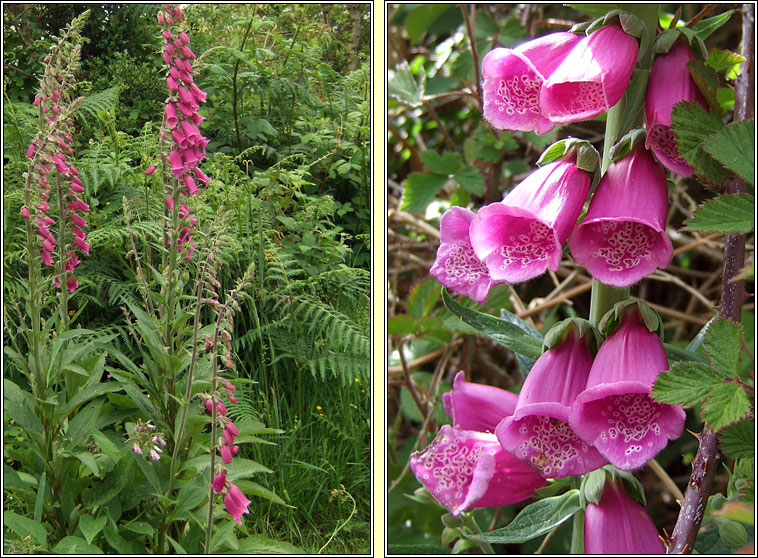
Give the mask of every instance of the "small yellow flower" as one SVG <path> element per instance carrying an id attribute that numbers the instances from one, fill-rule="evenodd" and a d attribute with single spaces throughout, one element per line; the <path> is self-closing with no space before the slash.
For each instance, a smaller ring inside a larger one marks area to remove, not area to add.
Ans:
<path id="1" fill-rule="evenodd" d="M 321 411 L 322 409 L 323 408 L 319 405 L 317 405 L 316 408 L 317 411 Z"/>
<path id="2" fill-rule="evenodd" d="M 68 313 L 71 318 L 75 313 L 75 310 L 70 310 Z"/>
<path id="3" fill-rule="evenodd" d="M 355 378 L 354 381 L 356 383 L 360 383 L 360 380 L 357 378 Z"/>

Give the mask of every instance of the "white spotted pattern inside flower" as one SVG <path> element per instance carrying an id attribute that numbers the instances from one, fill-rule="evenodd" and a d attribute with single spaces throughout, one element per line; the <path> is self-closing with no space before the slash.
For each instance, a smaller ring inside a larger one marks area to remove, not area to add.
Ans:
<path id="1" fill-rule="evenodd" d="M 606 100 L 603 91 L 602 83 L 597 82 L 582 82 L 578 84 L 578 91 L 575 83 L 572 91 L 566 91 L 571 97 L 567 104 L 563 107 L 564 111 L 570 114 L 577 114 L 598 109 L 599 108 L 606 109 Z"/>
<path id="2" fill-rule="evenodd" d="M 646 225 L 628 221 L 624 222 L 608 221 L 588 225 L 589 229 L 588 237 L 602 238 L 601 247 L 593 253 L 593 257 L 605 259 L 610 271 L 621 271 L 631 269 L 639 265 L 641 261 L 651 259 L 651 250 L 655 243 L 658 235 L 652 228 Z"/>
<path id="3" fill-rule="evenodd" d="M 659 125 L 654 125 L 650 134 L 650 139 L 652 147 L 659 151 L 668 159 L 675 163 L 679 164 L 690 165 L 680 154 L 675 134 L 669 126 Z"/>
<path id="4" fill-rule="evenodd" d="M 459 241 L 454 245 L 455 249 L 445 256 L 440 263 L 433 271 L 440 282 L 449 287 L 460 287 L 468 285 L 474 285 L 478 280 L 488 276 L 488 271 L 486 265 L 478 259 L 473 250 L 470 243 L 465 241 Z"/>
<path id="5" fill-rule="evenodd" d="M 421 478 L 441 504 L 451 510 L 463 503 L 470 487 L 477 461 L 485 445 L 483 442 L 472 441 L 468 443 L 464 443 L 450 436 L 440 434 L 431 444 L 418 455 L 416 469 Z"/>
<path id="6" fill-rule="evenodd" d="M 538 78 L 532 79 L 528 75 L 524 74 L 520 76 L 516 75 L 512 79 L 506 80 L 501 79 L 494 102 L 499 112 L 504 112 L 509 115 L 517 113 L 523 115 L 528 111 L 534 114 L 540 114 L 541 110 L 539 104 L 539 95 L 542 81 Z"/>
<path id="7" fill-rule="evenodd" d="M 523 230 L 519 235 L 517 230 L 511 230 L 515 234 L 510 234 L 504 244 L 500 249 L 500 255 L 502 256 L 501 269 L 506 270 L 514 264 L 520 264 L 520 268 L 525 268 L 534 261 L 544 261 L 549 259 L 552 251 L 555 247 L 553 236 L 549 227 L 538 221 L 533 220 L 529 223 L 528 232 Z M 516 223 L 524 219 L 519 219 Z"/>
<path id="8" fill-rule="evenodd" d="M 629 456 L 644 449 L 641 444 L 644 438 L 651 432 L 657 437 L 661 432 L 660 426 L 656 421 L 661 415 L 663 404 L 654 402 L 647 394 L 638 393 L 636 394 L 624 394 L 606 398 L 600 410 L 601 422 L 609 424 L 607 428 L 600 433 L 600 439 L 604 442 L 615 440 L 622 444 L 626 445 L 625 454 Z M 648 440 L 647 445 L 653 447 L 653 442 Z"/>
<path id="9" fill-rule="evenodd" d="M 517 451 L 527 460 L 529 464 L 540 471 L 545 477 L 549 477 L 558 475 L 565 476 L 580 467 L 583 462 L 582 456 L 589 450 L 588 445 L 578 438 L 567 422 L 547 416 L 528 416 L 519 421 L 519 434 L 525 437 L 523 442 L 519 446 Z"/>

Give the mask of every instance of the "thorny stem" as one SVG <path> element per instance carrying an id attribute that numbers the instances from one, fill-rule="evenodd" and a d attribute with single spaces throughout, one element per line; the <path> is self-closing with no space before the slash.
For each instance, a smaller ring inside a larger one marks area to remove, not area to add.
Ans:
<path id="1" fill-rule="evenodd" d="M 721 461 L 719 453 L 719 441 L 716 434 L 706 426 L 699 436 L 699 447 L 692 465 L 693 471 L 681 504 L 681 508 L 668 549 L 668 553 L 691 553 L 703 519 L 703 515 L 716 473 Z M 719 315 L 739 323 L 741 319 L 741 311 L 744 295 L 744 286 L 742 281 L 732 280 L 739 274 L 744 262 L 745 239 L 743 234 L 728 234 L 726 238 L 726 246 L 724 260 L 723 289 Z M 735 107 L 734 120 L 739 121 L 751 117 L 753 100 L 751 96 L 753 77 L 753 64 L 754 4 L 744 4 L 742 9 L 743 17 L 741 53 L 746 60 L 742 65 L 735 84 Z M 728 193 L 743 193 L 747 190 L 742 178 L 735 177 L 728 181 Z"/>

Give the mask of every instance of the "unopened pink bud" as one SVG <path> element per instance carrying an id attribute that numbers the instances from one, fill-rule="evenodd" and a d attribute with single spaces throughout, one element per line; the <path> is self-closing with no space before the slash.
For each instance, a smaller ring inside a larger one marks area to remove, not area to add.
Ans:
<path id="1" fill-rule="evenodd" d="M 21 214 L 24 218 L 28 219 L 30 217 L 30 213 L 29 210 L 25 205 L 21 210 Z"/>
<path id="2" fill-rule="evenodd" d="M 184 32 L 180 32 L 179 37 L 182 42 L 182 43 L 187 44 L 189 43 L 189 37 Z"/>
<path id="3" fill-rule="evenodd" d="M 145 172 L 146 175 L 150 175 L 153 174 L 156 169 L 156 165 L 151 165 Z"/>
<path id="4" fill-rule="evenodd" d="M 135 454 L 142 455 L 143 452 L 142 451 L 138 443 L 134 442 L 132 446 L 132 450 Z"/>

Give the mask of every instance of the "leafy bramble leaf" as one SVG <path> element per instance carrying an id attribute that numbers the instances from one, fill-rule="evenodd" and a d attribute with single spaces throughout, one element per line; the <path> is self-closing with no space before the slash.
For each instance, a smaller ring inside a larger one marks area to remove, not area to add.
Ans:
<path id="1" fill-rule="evenodd" d="M 724 166 L 732 170 L 754 186 L 755 164 L 755 124 L 754 119 L 730 123 L 718 133 L 705 138 L 704 143 L 705 151 Z"/>
<path id="2" fill-rule="evenodd" d="M 462 166 L 462 160 L 461 155 L 446 151 L 440 156 L 437 152 L 428 150 L 421 153 L 420 156 L 426 167 L 430 172 L 447 176 L 454 174 Z"/>
<path id="3" fill-rule="evenodd" d="M 420 212 L 424 211 L 428 204 L 432 202 L 436 196 L 446 183 L 449 178 L 438 174 L 411 173 L 403 184 L 404 190 L 401 205 L 401 209 L 411 212 Z"/>
<path id="4" fill-rule="evenodd" d="M 724 126 L 720 117 L 717 113 L 707 112 L 698 102 L 680 102 L 675 105 L 672 114 L 672 128 L 675 133 L 680 154 L 694 167 L 697 174 L 701 174 L 712 180 L 720 180 L 728 178 L 729 172 L 709 156 L 703 149 L 703 142 L 704 138 L 721 130 Z"/>
<path id="5" fill-rule="evenodd" d="M 414 286 L 408 298 L 407 309 L 409 315 L 418 320 L 424 316 L 428 315 L 431 309 L 439 298 L 440 294 L 440 284 L 432 277 L 430 276 L 425 279 Z"/>
<path id="6" fill-rule="evenodd" d="M 676 363 L 669 371 L 661 372 L 655 382 L 651 394 L 658 402 L 683 405 L 692 405 L 700 403 L 710 395 L 713 390 L 724 383 L 724 377 L 713 368 L 705 364 L 690 362 Z"/>
<path id="7" fill-rule="evenodd" d="M 705 61 L 706 65 L 712 68 L 717 72 L 729 70 L 745 61 L 745 58 L 740 55 L 730 51 L 715 48 L 709 51 L 708 59 Z"/>
<path id="8" fill-rule="evenodd" d="M 513 544 L 527 541 L 543 534 L 572 517 L 581 508 L 579 490 L 573 489 L 559 496 L 542 499 L 526 507 L 505 527 L 481 534 L 466 534 L 467 538 L 483 542 Z"/>
<path id="9" fill-rule="evenodd" d="M 721 449 L 726 456 L 733 459 L 745 457 L 749 458 L 755 455 L 755 424 L 753 420 L 742 420 L 725 428 L 719 435 Z"/>
<path id="10" fill-rule="evenodd" d="M 474 167 L 467 167 L 457 172 L 453 177 L 455 181 L 468 191 L 476 195 L 483 195 L 485 188 L 484 178 L 478 169 Z"/>
<path id="11" fill-rule="evenodd" d="M 716 431 L 741 419 L 750 411 L 750 402 L 746 392 L 742 387 L 735 383 L 728 383 L 719 386 L 713 391 L 708 399 L 704 404 L 702 410 L 702 418 L 712 430 Z"/>
<path id="12" fill-rule="evenodd" d="M 730 378 L 735 378 L 737 374 L 738 364 L 741 347 L 742 325 L 720 317 L 711 323 L 706 333 L 704 343 L 704 351 L 717 369 Z"/>
<path id="13" fill-rule="evenodd" d="M 708 232 L 730 233 L 749 232 L 754 229 L 754 196 L 747 194 L 737 194 L 716 197 L 702 204 L 685 223 L 685 230 Z"/>
<path id="14" fill-rule="evenodd" d="M 443 289 L 442 294 L 443 302 L 451 313 L 480 332 L 490 337 L 500 344 L 514 352 L 532 359 L 537 359 L 542 353 L 542 340 L 530 335 L 516 325 L 493 316 L 463 307 L 454 300 L 447 291 L 447 289 Z"/>
<path id="15" fill-rule="evenodd" d="M 391 71 L 388 80 L 388 85 L 389 93 L 401 101 L 413 107 L 420 105 L 424 97 L 425 83 L 425 74 L 422 67 L 419 82 L 417 83 L 406 61 L 398 65 L 394 71 Z"/>
<path id="16" fill-rule="evenodd" d="M 693 80 L 713 111 L 720 113 L 721 109 L 716 96 L 719 83 L 714 70 L 696 59 L 692 59 L 687 64 L 689 72 Z"/>
<path id="17" fill-rule="evenodd" d="M 414 318 L 404 314 L 399 314 L 401 315 L 390 316 L 387 322 L 387 331 L 388 335 L 399 334 L 404 334 L 406 333 L 411 334 L 416 332 L 418 328 L 418 324 Z"/>

